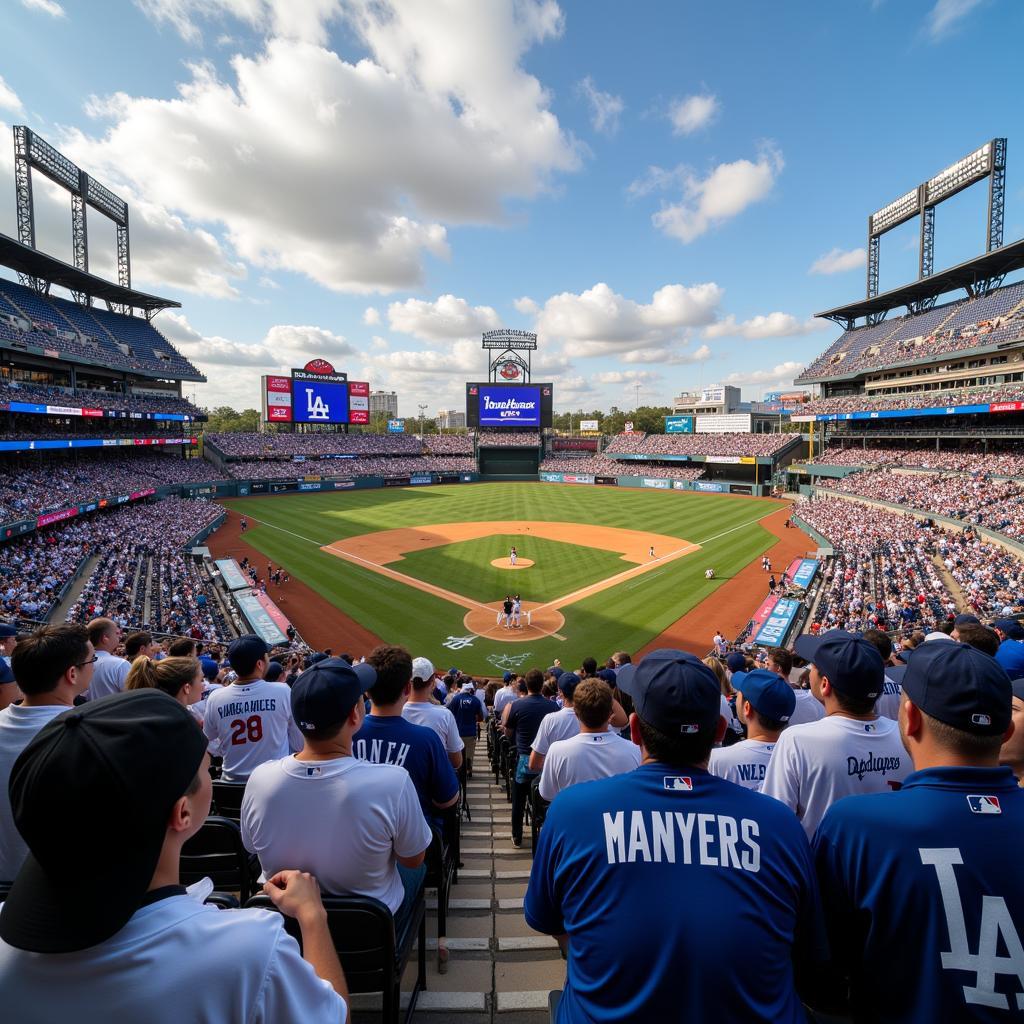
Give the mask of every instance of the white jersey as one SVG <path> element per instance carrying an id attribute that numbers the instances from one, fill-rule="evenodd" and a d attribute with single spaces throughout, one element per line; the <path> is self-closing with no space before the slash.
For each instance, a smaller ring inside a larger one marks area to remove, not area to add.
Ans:
<path id="1" fill-rule="evenodd" d="M 512 702 L 517 698 L 518 694 L 517 689 L 505 686 L 498 690 L 494 696 L 493 709 L 496 716 L 500 718 L 503 710 L 506 705 Z"/>
<path id="2" fill-rule="evenodd" d="M 84 695 L 89 700 L 94 700 L 123 691 L 126 679 L 131 667 L 130 663 L 124 658 L 116 657 L 105 651 L 96 651 L 96 660 L 90 684 Z"/>
<path id="3" fill-rule="evenodd" d="M 244 684 L 231 684 L 213 692 L 208 698 L 203 729 L 210 742 L 210 754 L 223 757 L 222 777 L 226 781 L 245 781 L 257 766 L 266 761 L 279 759 L 302 747 L 302 736 L 292 719 L 289 687 L 283 683 L 258 680 Z"/>
<path id="4" fill-rule="evenodd" d="M 70 710 L 66 704 L 33 707 L 10 705 L 0 712 L 0 880 L 13 881 L 27 854 L 27 847 L 14 823 L 8 790 L 9 777 L 16 759 L 44 725 L 61 713 Z"/>
<path id="5" fill-rule="evenodd" d="M 795 811 L 809 837 L 813 835 L 824 814 L 835 801 L 846 796 L 890 791 L 898 786 L 913 770 L 911 759 L 903 746 L 896 723 L 883 717 L 868 721 L 852 719 L 839 715 L 831 715 L 818 722 L 789 727 L 781 734 L 771 758 L 761 792 L 780 800 Z"/>
<path id="6" fill-rule="evenodd" d="M 712 774 L 754 791 L 760 791 L 775 744 L 762 741 L 746 739 L 728 747 L 712 749 L 708 770 Z"/>
<path id="7" fill-rule="evenodd" d="M 344 1024 L 348 1015 L 345 1002 L 302 958 L 296 941 L 286 933 L 282 915 L 261 910 L 222 910 L 200 903 L 188 895 L 174 895 L 138 909 L 125 926 L 110 939 L 82 951 L 46 956 L 13 948 L 0 940 L 0 1005 L 10 1008 L 19 1024 L 46 1024 L 72 1020 L 79 1024 L 109 1024 L 113 1021 L 144 1021 L 148 1024 L 221 1024 L 231 1021 L 271 1024 L 275 1022 L 310 1021 Z M 210 984 L 198 984 L 195 965 L 181 955 L 183 950 L 201 952 L 202 969 Z"/>
<path id="8" fill-rule="evenodd" d="M 248 780 L 241 809 L 241 824 L 244 846 L 259 857 L 265 878 L 290 867 L 310 872 L 317 878 L 322 891 L 334 894 L 354 894 L 376 897 L 395 913 L 402 904 L 404 891 L 395 856 L 412 857 L 426 851 L 433 835 L 425 820 L 412 778 L 404 768 L 343 757 L 323 762 L 302 761 L 289 757 L 259 766 Z"/>
<path id="9" fill-rule="evenodd" d="M 440 738 L 448 754 L 461 752 L 465 745 L 458 731 L 458 727 L 454 716 L 447 707 L 426 702 L 417 701 L 415 702 L 407 701 L 402 710 L 402 717 L 409 722 L 432 729 Z"/>
<path id="10" fill-rule="evenodd" d="M 539 786 L 540 795 L 550 802 L 562 790 L 574 784 L 626 773 L 638 767 L 641 759 L 640 748 L 611 731 L 602 733 L 578 733 L 570 738 L 553 742 L 547 752 Z"/>
<path id="11" fill-rule="evenodd" d="M 898 721 L 902 685 L 886 676 L 881 694 L 876 702 L 875 711 L 881 716 L 894 721 Z"/>
<path id="12" fill-rule="evenodd" d="M 205 712 L 209 696 L 216 690 L 223 688 L 222 684 L 214 683 L 205 683 L 200 700 L 189 706 L 189 710 L 198 720 L 201 726 L 205 719 Z"/>
<path id="13" fill-rule="evenodd" d="M 796 702 L 793 714 L 790 716 L 789 727 L 796 725 L 819 721 L 825 717 L 825 708 L 814 696 L 810 690 L 796 689 L 794 691 Z"/>
<path id="14" fill-rule="evenodd" d="M 552 743 L 570 738 L 580 733 L 580 724 L 573 708 L 560 708 L 557 713 L 546 715 L 541 721 L 536 735 L 532 745 L 532 750 L 546 756 Z"/>

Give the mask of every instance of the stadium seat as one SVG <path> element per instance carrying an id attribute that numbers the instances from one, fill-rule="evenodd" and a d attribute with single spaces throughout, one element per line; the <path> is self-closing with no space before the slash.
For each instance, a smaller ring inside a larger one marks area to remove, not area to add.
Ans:
<path id="1" fill-rule="evenodd" d="M 240 902 L 233 894 L 228 892 L 214 891 L 204 900 L 205 904 L 216 906 L 218 909 L 225 910 L 238 909 L 240 906 Z"/>
<path id="2" fill-rule="evenodd" d="M 213 801 L 217 814 L 230 819 L 236 823 L 240 821 L 240 809 L 245 790 L 245 784 L 216 780 L 213 783 Z"/>
<path id="3" fill-rule="evenodd" d="M 181 884 L 189 885 L 205 877 L 209 878 L 217 890 L 238 891 L 242 900 L 248 899 L 256 889 L 255 879 L 258 873 L 249 854 L 243 846 L 240 828 L 236 822 L 220 815 L 207 818 L 200 830 L 184 844 L 180 861 Z"/>
<path id="4" fill-rule="evenodd" d="M 416 980 L 405 1016 L 406 1024 L 412 1019 L 420 991 L 426 990 L 426 901 L 422 893 L 413 909 L 402 933 L 396 935 L 394 918 L 383 903 L 371 897 L 353 896 L 334 896 L 324 894 L 323 900 L 332 939 L 342 965 L 350 993 L 383 992 L 382 1020 L 386 1024 L 397 1024 L 399 1019 L 401 979 L 415 944 L 418 940 L 418 964 Z M 279 912 L 267 895 L 256 895 L 244 905 Z M 296 920 L 285 917 L 285 927 L 301 945 L 301 933 Z"/>
<path id="5" fill-rule="evenodd" d="M 540 774 L 533 781 L 530 792 L 529 811 L 531 831 L 531 849 L 534 853 L 536 850 L 539 833 L 546 816 L 546 810 L 550 805 L 549 801 L 544 800 L 539 791 Z"/>

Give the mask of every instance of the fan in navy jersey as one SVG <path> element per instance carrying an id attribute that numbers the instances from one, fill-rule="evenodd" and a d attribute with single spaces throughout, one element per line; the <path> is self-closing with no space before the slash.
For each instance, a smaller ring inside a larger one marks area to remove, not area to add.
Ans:
<path id="1" fill-rule="evenodd" d="M 899 721 L 901 735 L 916 769 L 904 782 L 901 791 L 841 799 L 826 813 L 814 838 L 814 849 L 840 996 L 848 990 L 854 1021 L 930 1024 L 1018 1020 L 1024 1010 L 1024 881 L 1017 859 L 1024 846 L 1024 798 L 1009 767 L 999 767 L 1000 745 L 1011 736 L 1011 680 L 993 658 L 964 643 L 925 643 L 908 657 Z"/>
<path id="2" fill-rule="evenodd" d="M 541 832 L 524 907 L 527 922 L 537 931 L 556 936 L 568 955 L 568 974 L 556 1017 L 559 1024 L 582 1022 L 666 1022 L 687 1021 L 802 1022 L 806 1019 L 795 985 L 794 963 L 810 969 L 824 938 L 809 846 L 795 815 L 781 803 L 712 776 L 705 770 L 713 744 L 724 732 L 718 683 L 712 671 L 692 655 L 674 650 L 649 652 L 625 684 L 635 704 L 630 731 L 642 750 L 641 766 L 629 773 L 570 786 L 554 797 Z"/>
<path id="3" fill-rule="evenodd" d="M 371 710 L 353 741 L 353 755 L 361 760 L 404 767 L 415 785 L 424 815 L 430 824 L 441 825 L 440 811 L 455 804 L 460 793 L 458 780 L 439 737 L 432 729 L 405 720 L 401 713 L 412 687 L 412 658 L 403 647 L 379 646 L 373 650 L 367 660 L 377 673 L 376 683 L 369 691 Z"/>

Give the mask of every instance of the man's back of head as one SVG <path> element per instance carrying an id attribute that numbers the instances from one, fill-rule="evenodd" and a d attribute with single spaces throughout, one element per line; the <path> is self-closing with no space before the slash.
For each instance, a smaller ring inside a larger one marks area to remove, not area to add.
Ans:
<path id="1" fill-rule="evenodd" d="M 525 677 L 525 684 L 528 695 L 539 695 L 542 691 L 544 684 L 544 677 L 542 672 L 535 668 L 528 671 Z"/>
<path id="2" fill-rule="evenodd" d="M 16 681 L 30 704 L 33 698 L 41 698 L 56 691 L 67 675 L 71 692 L 80 693 L 85 689 L 92 674 L 92 647 L 86 627 L 68 624 L 59 626 L 45 626 L 19 641 L 11 658 L 11 667 Z"/>
<path id="3" fill-rule="evenodd" d="M 373 650 L 366 661 L 375 669 L 377 676 L 376 682 L 368 692 L 371 700 L 376 707 L 390 707 L 396 704 L 401 698 L 412 678 L 412 657 L 404 647 L 389 645 L 380 645 Z"/>
<path id="4" fill-rule="evenodd" d="M 87 625 L 88 637 L 90 641 L 97 650 L 112 651 L 118 641 L 120 633 L 119 628 L 112 619 L 102 617 L 91 620 Z"/>

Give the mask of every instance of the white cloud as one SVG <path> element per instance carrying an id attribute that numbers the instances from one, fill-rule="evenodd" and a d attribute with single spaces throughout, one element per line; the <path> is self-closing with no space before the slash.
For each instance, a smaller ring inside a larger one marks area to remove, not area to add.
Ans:
<path id="1" fill-rule="evenodd" d="M 616 134 L 619 128 L 620 118 L 625 106 L 621 97 L 599 90 L 596 86 L 591 76 L 588 75 L 577 84 L 577 91 L 589 102 L 591 125 L 596 132 L 610 137 Z"/>
<path id="2" fill-rule="evenodd" d="M 688 365 L 706 361 L 712 357 L 711 349 L 705 343 L 692 352 L 682 351 L 668 347 L 631 349 L 616 356 L 624 363 L 654 363 L 670 365 Z"/>
<path id="3" fill-rule="evenodd" d="M 925 28 L 928 35 L 934 42 L 943 38 L 959 27 L 964 18 L 980 5 L 983 0 L 937 0 L 927 16 Z"/>
<path id="4" fill-rule="evenodd" d="M 390 344 L 388 340 L 380 336 L 374 336 L 371 340 L 371 348 L 375 351 L 386 351 L 390 348 Z"/>
<path id="5" fill-rule="evenodd" d="M 362 319 L 363 325 L 372 326 L 380 324 L 381 318 L 379 311 L 374 307 L 367 307 L 364 312 Z"/>
<path id="6" fill-rule="evenodd" d="M 723 293 L 719 285 L 708 283 L 686 286 L 679 284 L 666 285 L 655 292 L 649 303 L 639 303 L 616 293 L 605 283 L 599 283 L 579 294 L 565 292 L 548 298 L 538 318 L 537 331 L 545 340 L 552 339 L 564 342 L 564 351 L 570 358 L 612 354 L 621 355 L 637 349 L 677 351 L 681 342 L 685 344 L 687 328 L 707 325 L 714 322 Z"/>
<path id="7" fill-rule="evenodd" d="M 698 94 L 681 98 L 672 102 L 669 109 L 669 118 L 673 126 L 673 135 L 689 135 L 708 125 L 718 114 L 720 107 L 718 100 L 713 94 Z"/>
<path id="8" fill-rule="evenodd" d="M 258 283 L 261 288 L 272 290 L 280 290 L 280 285 L 275 280 L 265 275 L 260 277 Z"/>
<path id="9" fill-rule="evenodd" d="M 596 374 L 595 380 L 603 384 L 624 384 L 647 383 L 662 379 L 660 374 L 653 371 L 643 371 L 629 370 L 627 371 L 607 371 Z"/>
<path id="10" fill-rule="evenodd" d="M 781 390 L 792 387 L 794 378 L 804 369 L 805 364 L 795 361 L 786 361 L 768 369 L 745 372 L 735 372 L 725 377 L 722 382 L 727 385 L 759 387 L 763 390 Z"/>
<path id="11" fill-rule="evenodd" d="M 30 10 L 38 11 L 56 18 L 62 18 L 66 16 L 64 8 L 55 0 L 21 0 L 22 6 Z"/>
<path id="12" fill-rule="evenodd" d="M 504 222 L 506 199 L 529 199 L 550 188 L 554 176 L 578 168 L 579 152 L 550 109 L 550 94 L 521 65 L 527 50 L 563 29 L 559 7 L 544 0 L 507 0 L 485 4 L 464 0 L 439 5 L 401 0 L 386 5 L 370 0 L 316 0 L 302 5 L 278 0 L 145 0 L 144 9 L 190 37 L 205 14 L 239 19 L 271 33 L 258 53 L 234 55 L 225 74 L 208 63 L 195 63 L 173 99 L 118 95 L 90 103 L 90 112 L 109 123 L 99 137 L 71 130 L 60 141 L 67 154 L 113 186 L 129 182 L 140 195 L 157 197 L 188 223 L 222 231 L 240 258 L 264 271 L 284 269 L 300 273 L 329 288 L 352 293 L 386 292 L 420 285 L 425 261 L 449 256 L 447 225 Z M 349 38 L 363 60 L 347 60 L 323 46 L 331 18 L 345 17 Z"/>
<path id="13" fill-rule="evenodd" d="M 388 318 L 391 329 L 430 342 L 440 342 L 458 339 L 474 339 L 479 346 L 479 335 L 484 331 L 501 327 L 501 321 L 496 311 L 488 306 L 471 307 L 466 300 L 446 293 L 433 301 L 410 299 L 390 304 L 388 308 Z"/>
<path id="14" fill-rule="evenodd" d="M 823 326 L 812 319 L 803 321 L 791 314 L 777 311 L 764 315 L 757 315 L 743 322 L 737 322 L 734 316 L 730 315 L 706 328 L 704 334 L 706 338 L 741 337 L 750 340 L 796 336 L 822 330 Z"/>
<path id="15" fill-rule="evenodd" d="M 688 244 L 705 233 L 710 228 L 736 216 L 752 204 L 762 200 L 770 193 L 784 164 L 781 152 L 766 144 L 755 163 L 745 159 L 718 165 L 703 179 L 690 175 L 683 184 L 683 201 L 665 206 L 652 216 L 652 224 L 665 234 Z"/>
<path id="16" fill-rule="evenodd" d="M 834 248 L 816 259 L 809 269 L 809 273 L 818 274 L 831 274 L 843 272 L 863 267 L 866 262 L 866 251 L 862 246 L 851 250 L 845 251 L 838 248 Z"/>
<path id="17" fill-rule="evenodd" d="M 15 92 L 5 81 L 0 75 L 0 109 L 8 110 L 17 113 L 23 112 L 23 106 L 21 101 Z"/>
<path id="18" fill-rule="evenodd" d="M 515 299 L 513 305 L 517 312 L 527 316 L 533 316 L 540 312 L 540 306 L 531 298 L 526 296 Z"/>
<path id="19" fill-rule="evenodd" d="M 681 164 L 674 168 L 666 169 L 656 165 L 650 165 L 644 175 L 630 183 L 627 189 L 627 195 L 631 198 L 639 198 L 655 192 L 662 191 L 675 187 L 682 187 L 690 175 L 690 171 L 685 165 Z"/>

